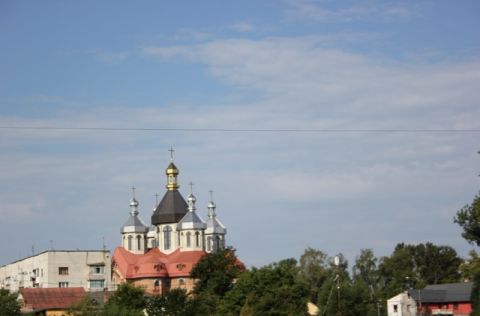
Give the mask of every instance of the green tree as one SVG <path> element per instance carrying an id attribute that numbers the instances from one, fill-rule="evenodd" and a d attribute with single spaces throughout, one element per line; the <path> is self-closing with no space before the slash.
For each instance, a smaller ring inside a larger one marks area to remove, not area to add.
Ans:
<path id="1" fill-rule="evenodd" d="M 89 295 L 86 295 L 81 301 L 73 306 L 68 310 L 68 314 L 74 316 L 100 316 L 102 313 L 102 309 L 99 305 L 95 300 L 91 299 Z"/>
<path id="2" fill-rule="evenodd" d="M 360 254 L 357 258 L 352 270 L 353 272 L 353 279 L 352 296 L 361 299 L 365 308 L 363 315 L 370 316 L 376 316 L 383 304 L 381 304 L 381 293 L 382 289 L 380 286 L 380 276 L 377 264 L 378 260 L 371 249 L 362 249 Z"/>
<path id="3" fill-rule="evenodd" d="M 144 312 L 141 310 L 129 307 L 122 305 L 117 304 L 119 303 L 113 303 L 109 304 L 105 304 L 100 315 L 103 316 L 145 316 Z"/>
<path id="4" fill-rule="evenodd" d="M 149 316 L 187 316 L 192 314 L 191 308 L 191 304 L 185 289 L 176 288 L 169 291 L 165 293 L 160 296 L 152 296 L 147 299 L 147 306 L 146 311 Z"/>
<path id="5" fill-rule="evenodd" d="M 192 302 L 192 309 L 196 315 L 214 315 L 220 300 L 228 291 L 232 289 L 234 281 L 241 272 L 245 270 L 244 265 L 237 259 L 233 248 L 226 248 L 203 256 L 193 268 L 190 274 L 192 278 L 196 279 L 195 285 L 193 291 L 194 296 Z"/>
<path id="6" fill-rule="evenodd" d="M 418 281 L 418 279 L 411 277 L 417 276 L 415 270 L 415 263 L 410 248 L 405 247 L 405 244 L 401 243 L 396 246 L 392 254 L 388 257 L 382 257 L 379 266 L 379 271 L 381 279 L 380 281 L 380 285 L 383 289 L 382 294 L 382 299 L 385 300 L 409 288 L 410 284 L 409 283 L 410 280 Z M 423 287 L 426 285 L 417 283 L 411 285 L 414 287 Z"/>
<path id="7" fill-rule="evenodd" d="M 408 245 L 401 243 L 396 246 L 394 251 L 390 257 L 382 257 L 379 267 L 381 282 L 384 287 L 383 291 L 384 295 L 383 299 L 386 299 L 400 292 L 409 288 L 422 288 L 429 284 L 434 284 L 456 282 L 460 281 L 461 277 L 459 272 L 459 268 L 463 261 L 452 247 L 446 246 L 438 246 L 431 243 L 412 245 Z"/>
<path id="8" fill-rule="evenodd" d="M 238 275 L 245 269 L 243 264 L 239 262 L 235 255 L 235 250 L 232 248 L 228 248 L 203 256 L 193 268 L 190 274 L 192 278 L 196 279 L 195 285 L 193 291 L 196 294 L 200 294 L 204 292 L 208 292 L 217 296 L 222 297 L 226 292 L 232 288 L 233 282 Z"/>
<path id="9" fill-rule="evenodd" d="M 460 225 L 463 229 L 462 236 L 471 244 L 475 244 L 480 247 L 480 194 L 477 194 L 470 205 L 466 205 L 455 214 L 454 222 Z M 474 281 L 471 297 L 473 310 L 471 315 L 480 316 L 480 272 L 476 266 L 478 261 L 478 257 L 475 252 L 476 259 L 473 263 L 463 267 L 462 273 L 464 274 L 468 271 L 470 278 Z"/>
<path id="10" fill-rule="evenodd" d="M 302 279 L 308 284 L 310 293 L 310 301 L 315 304 L 317 304 L 318 297 L 320 289 L 322 285 L 327 279 L 329 275 L 329 269 L 328 258 L 327 254 L 323 253 L 322 251 L 311 248 L 307 248 L 304 252 L 299 261 L 300 265 L 299 270 L 299 274 Z"/>
<path id="11" fill-rule="evenodd" d="M 463 261 L 457 254 L 457 253 L 451 246 L 438 246 L 431 243 L 427 243 L 425 244 L 420 244 L 413 248 L 413 253 L 415 262 L 417 269 L 417 273 L 425 284 L 451 283 L 460 281 L 461 277 L 459 272 L 459 268 Z"/>
<path id="12" fill-rule="evenodd" d="M 474 250 L 469 251 L 469 258 L 466 260 L 460 266 L 460 272 L 462 276 L 463 279 L 466 280 L 473 281 L 476 275 L 480 274 L 480 257 L 478 253 Z"/>
<path id="13" fill-rule="evenodd" d="M 144 315 L 143 311 L 146 307 L 147 300 L 145 296 L 144 289 L 140 287 L 136 287 L 128 283 L 122 283 L 104 306 L 102 315 L 109 316 L 114 316 L 112 315 L 121 316 L 129 316 Z"/>
<path id="14" fill-rule="evenodd" d="M 367 311 L 365 300 L 368 299 L 368 287 L 362 283 L 363 287 L 357 286 L 351 281 L 348 271 L 348 262 L 342 254 L 338 254 L 339 266 L 335 265 L 332 258 L 329 259 L 329 276 L 320 289 L 318 303 L 320 311 L 320 315 L 334 316 L 340 313 L 345 316 L 367 315 L 366 311 Z"/>
<path id="15" fill-rule="evenodd" d="M 17 300 L 18 294 L 16 293 L 10 293 L 8 290 L 4 289 L 0 289 L 0 316 L 13 316 L 20 315 L 20 305 L 18 301 Z"/>
<path id="16" fill-rule="evenodd" d="M 258 269 L 254 268 L 240 275 L 233 289 L 227 293 L 220 303 L 218 310 L 218 315 L 230 316 L 245 315 L 260 315 L 293 316 L 306 315 L 307 311 L 307 303 L 309 296 L 308 285 L 300 278 L 296 260 L 294 259 L 287 259 Z"/>
<path id="17" fill-rule="evenodd" d="M 462 235 L 470 244 L 475 244 L 480 247 L 480 193 L 475 196 L 473 201 L 470 205 L 466 205 L 461 209 L 459 210 L 454 218 L 454 222 L 458 224 L 462 227 L 463 231 Z"/>

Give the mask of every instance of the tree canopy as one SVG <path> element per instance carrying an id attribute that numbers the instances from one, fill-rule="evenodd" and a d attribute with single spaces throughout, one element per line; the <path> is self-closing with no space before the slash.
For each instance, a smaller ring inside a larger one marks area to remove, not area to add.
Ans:
<path id="1" fill-rule="evenodd" d="M 463 208 L 459 210 L 454 218 L 454 222 L 458 224 L 462 227 L 463 231 L 462 235 L 470 244 L 475 244 L 480 247 L 480 193 L 475 196 L 475 197 L 472 203 L 463 207 Z"/>
<path id="2" fill-rule="evenodd" d="M 146 308 L 147 299 L 145 296 L 144 289 L 140 287 L 136 287 L 128 283 L 123 283 L 118 286 L 116 291 L 110 298 L 104 307 L 102 315 L 109 316 L 117 315 L 118 316 L 131 316 L 144 315 L 142 311 Z"/>
<path id="3" fill-rule="evenodd" d="M 207 292 L 221 297 L 232 287 L 233 281 L 245 268 L 243 264 L 236 258 L 234 248 L 227 248 L 222 250 L 203 256 L 194 267 L 191 272 L 190 276 L 196 280 L 193 292 L 196 294 Z"/>
<path id="4" fill-rule="evenodd" d="M 454 218 L 454 222 L 460 225 L 463 229 L 462 236 L 467 242 L 480 246 L 480 193 L 475 196 L 475 197 L 471 204 L 465 206 L 457 212 Z M 470 315 L 479 316 L 480 314 L 480 261 L 476 252 L 472 251 L 470 254 L 470 259 L 461 267 L 463 275 L 474 281 L 471 298 L 472 302 L 473 311 Z"/>
<path id="5" fill-rule="evenodd" d="M 164 293 L 160 296 L 152 296 L 148 298 L 146 306 L 146 311 L 149 316 L 188 316 L 192 315 L 192 305 L 188 297 L 188 295 L 185 289 L 176 288 Z"/>
<path id="6" fill-rule="evenodd" d="M 153 316 L 248 316 L 263 315 L 294 316 L 307 315 L 307 302 L 314 302 L 320 309 L 320 315 L 337 315 L 340 311 L 345 316 L 363 315 L 368 316 L 386 315 L 386 300 L 395 295 L 409 288 L 421 288 L 428 284 L 455 282 L 459 281 L 462 275 L 476 279 L 480 270 L 480 260 L 476 252 L 472 252 L 470 260 L 466 262 L 459 258 L 454 248 L 428 243 L 415 245 L 398 243 L 390 256 L 377 258 L 371 249 L 363 249 L 357 257 L 350 274 L 347 260 L 339 253 L 339 264 L 335 266 L 334 259 L 322 251 L 311 248 L 307 248 L 297 263 L 296 259 L 286 259 L 258 268 L 245 269 L 244 265 L 236 258 L 235 249 L 229 248 L 204 256 L 191 271 L 191 277 L 197 280 L 191 294 L 182 289 L 172 289 L 160 296 L 146 296 L 142 288 L 136 288 L 127 283 L 120 285 L 117 291 L 103 308 L 93 305 L 88 301 L 72 315 L 85 316 L 131 316 L 144 315 L 144 311 Z"/>
<path id="7" fill-rule="evenodd" d="M 20 315 L 20 305 L 17 300 L 17 293 L 10 293 L 8 290 L 4 289 L 0 289 L 0 316 L 13 316 Z"/>
<path id="8" fill-rule="evenodd" d="M 308 286 L 299 276 L 299 270 L 295 259 L 287 259 L 258 269 L 254 268 L 241 274 L 232 290 L 228 292 L 220 303 L 219 310 L 219 315 L 232 316 L 241 315 L 245 316 L 250 315 L 264 315 L 293 316 L 306 315 L 307 311 L 307 303 L 309 296 L 309 291 Z"/>
<path id="9" fill-rule="evenodd" d="M 412 245 L 399 243 L 390 257 L 383 257 L 379 266 L 379 271 L 385 287 L 384 292 L 385 297 L 390 297 L 400 292 L 409 288 L 422 288 L 429 284 L 433 284 L 457 282 L 461 280 L 459 268 L 463 261 L 452 247 L 448 246 L 438 246 L 431 243 Z"/>

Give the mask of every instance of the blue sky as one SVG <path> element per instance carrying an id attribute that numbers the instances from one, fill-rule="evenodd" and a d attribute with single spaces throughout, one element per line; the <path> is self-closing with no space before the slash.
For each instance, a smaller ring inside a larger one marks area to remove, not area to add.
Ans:
<path id="1" fill-rule="evenodd" d="M 298 257 L 307 246 L 320 249 L 331 255 L 342 252 L 352 261 L 362 248 L 372 248 L 378 256 L 390 254 L 397 242 L 431 242 L 453 246 L 464 257 L 470 248 L 451 219 L 460 207 L 471 202 L 479 187 L 479 138 L 480 118 L 480 26 L 478 1 L 283 1 L 100 1 L 4 1 L 0 2 L 0 126 L 239 129 L 402 130 L 441 129 L 447 132 L 238 132 L 26 130 L 0 129 L 0 217 L 0 265 L 30 254 L 33 245 L 36 251 L 48 249 L 52 239 L 55 249 L 102 248 L 102 236 L 110 250 L 120 243 L 119 229 L 128 216 L 129 187 L 136 185 L 142 218 L 149 223 L 156 192 L 163 194 L 170 146 L 176 147 L 175 161 L 180 170 L 181 192 L 188 194 L 186 183 L 193 181 L 200 215 L 205 218 L 209 190 L 213 188 L 218 215 L 228 228 L 228 240 L 247 264 L 257 266 L 288 257 Z"/>

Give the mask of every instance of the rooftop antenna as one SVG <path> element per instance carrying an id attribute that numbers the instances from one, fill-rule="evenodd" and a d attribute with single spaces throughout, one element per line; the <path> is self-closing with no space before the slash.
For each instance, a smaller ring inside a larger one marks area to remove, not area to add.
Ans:
<path id="1" fill-rule="evenodd" d="M 105 238 L 106 237 L 102 236 L 102 247 L 103 251 L 106 251 Z"/>
<path id="2" fill-rule="evenodd" d="M 50 247 L 51 249 L 49 250 L 54 250 L 53 241 L 54 240 L 50 240 Z"/>
<path id="3" fill-rule="evenodd" d="M 32 245 L 31 249 L 32 253 L 32 257 L 33 256 L 35 252 L 34 249 L 34 245 Z"/>

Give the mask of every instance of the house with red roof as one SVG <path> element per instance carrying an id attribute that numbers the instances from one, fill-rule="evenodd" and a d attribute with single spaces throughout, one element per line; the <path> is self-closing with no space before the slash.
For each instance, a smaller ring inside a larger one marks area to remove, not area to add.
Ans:
<path id="1" fill-rule="evenodd" d="M 388 316 L 407 316 L 428 315 L 451 316 L 468 316 L 472 311 L 471 297 L 472 289 L 472 282 L 464 282 L 462 283 L 454 283 L 427 285 L 424 289 L 414 289 L 401 293 L 387 301 Z"/>
<path id="2" fill-rule="evenodd" d="M 22 302 L 21 313 L 32 313 L 36 315 L 57 316 L 67 315 L 67 310 L 76 304 L 80 303 L 85 296 L 86 293 L 83 287 L 73 287 L 69 288 L 21 288 L 19 292 L 19 298 Z"/>
<path id="3" fill-rule="evenodd" d="M 147 226 L 139 216 L 138 203 L 135 197 L 135 188 L 132 188 L 132 197 L 130 201 L 130 211 L 128 219 L 121 228 L 121 245 L 115 249 L 112 259 L 112 283 L 117 284 L 128 281 L 136 286 L 143 286 L 147 293 L 160 294 L 172 288 L 186 288 L 189 292 L 193 287 L 193 281 L 189 276 L 192 269 L 203 255 L 225 248 L 226 227 L 216 217 L 216 206 L 212 199 L 212 191 L 210 191 L 210 201 L 207 206 L 207 221 L 203 220 L 196 212 L 196 198 L 193 194 L 192 185 L 190 182 L 190 192 L 186 202 L 179 190 L 178 178 L 179 172 L 173 161 L 173 149 L 171 149 L 170 162 L 165 172 L 167 178 L 166 191 L 161 201 L 155 205 L 154 211 L 151 217 L 151 225 Z"/>

